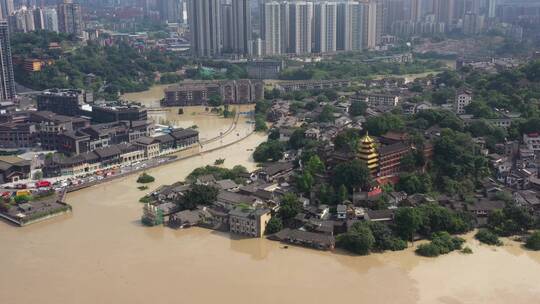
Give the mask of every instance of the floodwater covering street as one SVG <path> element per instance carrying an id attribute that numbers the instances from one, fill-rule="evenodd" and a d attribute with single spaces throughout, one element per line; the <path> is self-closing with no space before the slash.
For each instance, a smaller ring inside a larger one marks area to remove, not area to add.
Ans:
<path id="1" fill-rule="evenodd" d="M 292 246 L 284 250 L 282 244 L 264 239 L 237 239 L 226 234 L 200 228 L 174 230 L 162 227 L 143 227 L 140 222 L 143 207 L 137 200 L 146 193 L 137 189 L 136 174 L 69 194 L 66 201 L 73 206 L 73 214 L 22 228 L 0 221 L 0 303 L 79 303 L 235 303 L 397 303 L 446 304 L 469 303 L 537 303 L 540 298 L 540 253 L 524 250 L 516 243 L 505 239 L 505 247 L 482 246 L 468 235 L 467 244 L 475 253 L 467 255 L 455 252 L 436 258 L 417 257 L 411 249 L 367 256 L 355 256 L 340 252 L 324 252 Z M 250 150 L 266 139 L 264 135 L 254 133 L 238 143 L 147 171 L 156 178 L 149 190 L 184 179 L 195 167 L 212 164 L 219 158 L 225 159 L 224 166 L 244 165 L 250 170 L 255 169 Z M 233 131 L 226 141 L 239 137 Z M 206 127 L 199 121 L 201 134 Z M 244 120 L 239 126 L 249 126 Z"/>

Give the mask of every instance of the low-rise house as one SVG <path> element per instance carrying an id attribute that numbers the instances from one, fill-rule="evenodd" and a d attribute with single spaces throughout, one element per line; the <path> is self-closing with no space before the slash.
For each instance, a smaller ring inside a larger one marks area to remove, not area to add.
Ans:
<path id="1" fill-rule="evenodd" d="M 278 181 L 285 179 L 291 175 L 293 171 L 294 166 L 292 162 L 278 162 L 272 163 L 266 165 L 262 168 L 256 171 L 259 178 L 267 182 L 271 182 Z"/>
<path id="2" fill-rule="evenodd" d="M 215 184 L 220 190 L 224 190 L 232 192 L 236 192 L 239 191 L 239 185 L 237 184 L 233 181 L 229 179 L 225 179 L 223 180 L 219 180 L 215 182 Z"/>
<path id="3" fill-rule="evenodd" d="M 396 207 L 400 204 L 399 203 L 407 199 L 407 193 L 403 191 L 398 192 L 394 191 L 389 193 L 388 194 L 388 203 L 392 206 Z"/>
<path id="4" fill-rule="evenodd" d="M 294 133 L 295 129 L 293 128 L 281 127 L 283 128 L 279 128 L 279 141 L 284 142 L 288 142 L 293 133 Z"/>
<path id="5" fill-rule="evenodd" d="M 253 237 L 261 237 L 265 234 L 266 227 L 271 217 L 270 210 L 268 209 L 257 209 L 245 208 L 240 206 L 235 208 L 229 212 L 229 224 L 231 233 Z"/>
<path id="6" fill-rule="evenodd" d="M 230 210 L 219 204 L 213 204 L 213 205 L 204 209 L 205 212 L 201 212 L 201 226 L 203 226 L 214 230 L 225 231 L 229 231 L 229 212 Z"/>
<path id="7" fill-rule="evenodd" d="M 217 201 L 219 202 L 233 207 L 240 204 L 245 204 L 250 206 L 254 206 L 263 203 L 255 197 L 250 195 L 245 195 L 238 193 L 231 192 L 222 190 L 218 192 Z"/>
<path id="8" fill-rule="evenodd" d="M 305 131 L 305 137 L 309 139 L 316 140 L 318 140 L 321 134 L 320 130 L 317 128 L 310 128 Z"/>
<path id="9" fill-rule="evenodd" d="M 13 182 L 23 179 L 28 179 L 31 171 L 30 165 L 30 161 L 20 158 L 16 156 L 0 156 L 0 183 Z"/>
<path id="10" fill-rule="evenodd" d="M 365 214 L 364 218 L 369 221 L 380 222 L 392 222 L 394 218 L 394 210 L 388 209 L 384 209 L 382 210 L 367 210 L 366 214 Z"/>
<path id="11" fill-rule="evenodd" d="M 310 231 L 319 233 L 323 234 L 332 235 L 334 234 L 334 221 L 330 220 L 326 220 L 314 219 L 315 218 L 307 220 L 303 228 Z"/>
<path id="12" fill-rule="evenodd" d="M 506 185 L 514 189 L 522 190 L 524 189 L 528 189 L 529 187 L 530 177 L 532 176 L 532 172 L 529 171 L 524 169 L 520 169 L 518 170 L 514 170 L 509 173 L 506 177 Z"/>
<path id="13" fill-rule="evenodd" d="M 170 215 L 168 223 L 170 227 L 177 228 L 186 228 L 198 225 L 201 221 L 201 214 L 199 210 L 185 210 Z"/>
<path id="14" fill-rule="evenodd" d="M 145 158 L 150 159 L 157 157 L 160 153 L 160 142 L 158 139 L 151 137 L 142 137 L 137 139 L 134 143 L 134 144 L 142 149 L 145 153 Z"/>
<path id="15" fill-rule="evenodd" d="M 482 217 L 487 217 L 495 210 L 504 208 L 505 204 L 503 201 L 483 199 L 480 199 L 475 201 L 475 202 L 471 204 L 465 205 L 467 211 L 468 211 L 474 214 L 477 218 Z"/>
<path id="16" fill-rule="evenodd" d="M 318 217 L 323 220 L 328 219 L 330 215 L 330 209 L 328 205 L 325 205 L 323 204 L 318 206 Z"/>
<path id="17" fill-rule="evenodd" d="M 160 210 L 161 210 L 163 215 L 168 216 L 166 215 L 170 215 L 178 211 L 178 207 L 175 203 L 171 202 L 165 202 L 155 206 Z"/>
<path id="18" fill-rule="evenodd" d="M 275 234 L 269 236 L 269 239 L 302 246 L 309 247 L 322 250 L 333 250 L 335 247 L 335 240 L 334 236 L 330 235 L 293 229 L 286 228 Z"/>
<path id="19" fill-rule="evenodd" d="M 347 207 L 346 205 L 338 204 L 336 208 L 336 215 L 337 219 L 343 220 L 347 218 Z"/>
<path id="20" fill-rule="evenodd" d="M 518 205 L 526 208 L 532 211 L 535 211 L 540 210 L 540 200 L 537 195 L 536 191 L 527 190 L 523 190 L 521 191 L 517 191 L 513 193 L 513 199 Z"/>
<path id="21" fill-rule="evenodd" d="M 526 147 L 534 152 L 540 151 L 540 133 L 529 133 L 523 135 L 523 142 Z"/>
<path id="22" fill-rule="evenodd" d="M 386 107 L 396 107 L 400 101 L 400 97 L 398 95 L 389 93 L 379 93 L 363 92 L 358 94 L 351 99 L 355 100 L 359 100 L 365 102 L 372 107 L 379 107 L 377 106 Z"/>
<path id="23" fill-rule="evenodd" d="M 465 109 L 472 101 L 473 96 L 471 91 L 467 89 L 462 89 L 456 94 L 454 107 L 456 108 L 454 109 L 457 114 L 463 114 L 465 113 Z"/>

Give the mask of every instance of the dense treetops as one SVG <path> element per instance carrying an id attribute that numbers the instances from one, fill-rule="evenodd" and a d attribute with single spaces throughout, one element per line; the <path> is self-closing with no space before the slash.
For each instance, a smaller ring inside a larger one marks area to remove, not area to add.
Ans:
<path id="1" fill-rule="evenodd" d="M 19 67 L 16 74 L 17 82 L 30 88 L 39 90 L 56 87 L 65 88 L 69 87 L 90 89 L 98 95 L 111 98 L 116 97 L 118 93 L 132 92 L 146 90 L 155 82 L 157 73 L 161 76 L 160 83 L 172 83 L 182 79 L 174 73 L 190 62 L 172 52 L 156 50 L 138 50 L 122 42 L 113 46 L 101 46 L 91 41 L 85 46 L 77 45 L 75 37 L 43 31 L 37 32 L 15 34 L 12 39 L 12 48 L 13 56 L 25 58 L 53 59 L 53 64 L 45 66 L 41 71 L 30 73 Z M 242 66 L 225 63 L 207 62 L 211 67 L 224 68 L 225 73 L 219 72 L 212 74 L 210 79 L 232 79 L 245 78 L 246 74 L 245 70 Z M 208 79 L 199 74 L 197 68 L 191 78 L 196 79 Z M 49 49 L 50 42 L 60 43 L 61 49 Z"/>
<path id="2" fill-rule="evenodd" d="M 305 64 L 302 68 L 292 67 L 284 70 L 280 76 L 280 79 L 289 80 L 327 79 L 357 79 L 375 75 L 398 75 L 420 73 L 442 69 L 442 64 L 435 61 L 428 61 L 398 64 L 399 63 L 374 62 L 366 63 L 362 58 L 358 58 L 351 53 L 346 55 L 338 56 L 331 60 L 327 60 L 315 63 Z"/>
<path id="3" fill-rule="evenodd" d="M 233 180 L 238 183 L 242 183 L 243 182 L 241 174 L 249 172 L 244 166 L 238 165 L 235 166 L 231 169 L 214 166 L 206 165 L 208 166 L 196 168 L 188 175 L 186 179 L 189 182 L 195 182 L 198 177 L 205 175 L 212 175 L 217 180 L 225 179 L 229 179 Z"/>

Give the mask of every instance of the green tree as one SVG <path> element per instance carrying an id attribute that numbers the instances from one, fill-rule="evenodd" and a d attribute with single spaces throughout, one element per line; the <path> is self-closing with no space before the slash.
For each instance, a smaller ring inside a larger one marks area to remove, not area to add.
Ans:
<path id="1" fill-rule="evenodd" d="M 349 196 L 349 192 L 346 186 L 345 185 L 341 185 L 339 189 L 338 196 L 338 203 L 340 204 L 347 200 L 348 200 Z"/>
<path id="2" fill-rule="evenodd" d="M 351 193 L 355 188 L 359 188 L 366 189 L 370 187 L 372 183 L 372 178 L 369 170 L 365 164 L 359 160 L 353 160 L 353 161 L 342 163 L 337 165 L 333 170 L 332 178 L 333 184 L 337 187 L 339 187 L 344 184 Z"/>
<path id="3" fill-rule="evenodd" d="M 356 151 L 360 137 L 359 131 L 351 128 L 341 132 L 334 138 L 334 145 L 336 150 L 340 150 L 349 152 L 353 152 Z"/>
<path id="4" fill-rule="evenodd" d="M 322 173 L 325 171 L 325 167 L 323 162 L 321 160 L 318 155 L 314 155 L 310 157 L 308 161 L 305 165 L 305 170 L 311 173 L 312 174 L 317 174 Z"/>
<path id="5" fill-rule="evenodd" d="M 310 172 L 306 171 L 296 177 L 296 185 L 298 189 L 299 190 L 307 194 L 310 193 L 314 183 L 314 179 Z"/>
<path id="6" fill-rule="evenodd" d="M 181 209 L 194 209 L 200 205 L 208 205 L 216 201 L 219 191 L 216 187 L 205 185 L 193 184 L 191 188 L 183 194 L 184 195 L 177 200 L 176 203 Z"/>
<path id="7" fill-rule="evenodd" d="M 371 117 L 367 119 L 365 126 L 366 130 L 372 135 L 378 136 L 386 133 L 392 130 L 399 130 L 403 129 L 404 125 L 405 125 L 403 119 L 398 115 L 390 113 L 385 113 L 378 117 Z"/>
<path id="8" fill-rule="evenodd" d="M 269 221 L 266 227 L 265 233 L 268 234 L 273 234 L 278 232 L 283 229 L 283 224 L 281 219 L 275 216 L 273 216 Z"/>
<path id="9" fill-rule="evenodd" d="M 419 229 L 422 224 L 422 218 L 420 212 L 415 208 L 398 208 L 395 214 L 394 220 L 396 225 L 396 228 L 401 237 L 405 240 L 412 240 L 415 234 Z"/>
<path id="10" fill-rule="evenodd" d="M 349 114 L 353 116 L 358 116 L 365 115 L 366 111 L 368 107 L 366 103 L 364 101 L 358 100 L 353 100 L 349 109 Z"/>
<path id="11" fill-rule="evenodd" d="M 395 188 L 399 191 L 404 191 L 409 194 L 422 193 L 426 193 L 431 191 L 432 183 L 430 178 L 428 174 L 409 173 L 405 173 L 400 175 L 400 179 Z"/>
<path id="12" fill-rule="evenodd" d="M 289 146 L 293 149 L 299 149 L 305 146 L 307 142 L 306 138 L 305 137 L 305 129 L 301 128 L 294 130 L 290 137 L 288 142 Z"/>
<path id="13" fill-rule="evenodd" d="M 283 153 L 284 149 L 283 144 L 278 141 L 271 140 L 266 142 L 261 143 L 255 150 L 253 154 L 253 157 L 256 162 L 265 162 L 269 160 L 273 161 L 277 161 L 283 157 Z"/>
<path id="14" fill-rule="evenodd" d="M 357 254 L 364 255 L 369 254 L 373 247 L 375 243 L 375 239 L 371 230 L 366 223 L 354 223 L 347 233 L 342 234 L 337 236 L 337 245 L 347 250 Z"/>
<path id="15" fill-rule="evenodd" d="M 325 105 L 323 108 L 322 112 L 319 114 L 318 121 L 322 123 L 327 122 L 333 122 L 335 118 L 334 118 L 333 114 L 334 112 L 334 108 L 330 105 Z"/>
<path id="16" fill-rule="evenodd" d="M 222 105 L 223 103 L 223 101 L 221 95 L 217 94 L 211 94 L 208 99 L 208 103 L 210 106 L 217 107 Z"/>
<path id="17" fill-rule="evenodd" d="M 293 193 L 286 193 L 283 197 L 280 203 L 279 211 L 278 212 L 278 216 L 282 219 L 285 224 L 287 224 L 302 210 L 302 206 L 297 196 Z"/>
<path id="18" fill-rule="evenodd" d="M 368 222 L 369 227 L 375 239 L 374 248 L 381 251 L 388 250 L 396 251 L 401 250 L 407 248 L 407 242 L 394 236 L 392 231 L 389 226 L 383 223 L 379 222 Z"/>
<path id="19" fill-rule="evenodd" d="M 258 132 L 263 132 L 267 130 L 268 128 L 266 124 L 266 121 L 263 115 L 261 114 L 256 114 L 255 117 L 255 131 Z"/>

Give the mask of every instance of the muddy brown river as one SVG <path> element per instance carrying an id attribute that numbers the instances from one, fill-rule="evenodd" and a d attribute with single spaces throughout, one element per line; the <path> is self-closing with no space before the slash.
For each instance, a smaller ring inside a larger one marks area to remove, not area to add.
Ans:
<path id="1" fill-rule="evenodd" d="M 73 205 L 73 214 L 23 228 L 15 227 L 0 221 L 0 303 L 82 303 L 232 303 L 237 304 L 268 303 L 426 303 L 458 304 L 497 303 L 527 304 L 540 302 L 540 254 L 524 250 L 516 243 L 507 240 L 504 247 L 484 247 L 467 235 L 467 245 L 475 252 L 470 255 L 454 253 L 432 259 L 415 256 L 412 249 L 363 257 L 337 252 L 323 252 L 291 246 L 285 250 L 281 244 L 263 239 L 237 239 L 225 234 L 199 228 L 176 230 L 160 227 L 142 227 L 139 221 L 142 205 L 136 201 L 145 193 L 136 188 L 135 175 L 67 195 L 68 202 Z M 256 168 L 248 151 L 264 140 L 264 136 L 255 134 L 241 142 L 223 149 L 184 160 L 148 171 L 157 178 L 151 188 L 181 180 L 196 167 L 213 163 L 216 158 L 226 158 L 225 165 L 243 164 L 250 169 Z"/>

